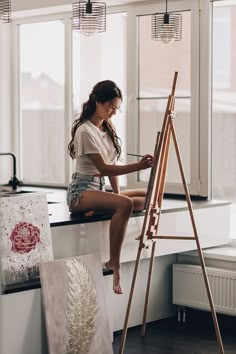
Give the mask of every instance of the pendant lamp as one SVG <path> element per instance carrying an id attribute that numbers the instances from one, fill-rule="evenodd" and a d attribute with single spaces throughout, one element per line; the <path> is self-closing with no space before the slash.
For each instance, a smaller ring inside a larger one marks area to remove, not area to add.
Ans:
<path id="1" fill-rule="evenodd" d="M 11 19 L 11 4 L 10 0 L 0 0 L 0 21 L 2 21 L 2 23 L 9 23 Z"/>
<path id="2" fill-rule="evenodd" d="M 153 40 L 161 41 L 165 44 L 170 44 L 174 42 L 174 41 L 178 41 L 182 39 L 182 16 L 181 14 L 173 13 L 168 13 L 167 10 L 167 0 L 166 1 L 166 10 L 164 14 L 162 13 L 156 13 L 152 15 L 152 19 L 151 34 Z"/>
<path id="3" fill-rule="evenodd" d="M 104 2 L 92 1 L 88 0 L 88 1 L 81 0 L 72 4 L 72 30 L 79 31 L 87 36 L 95 35 L 93 34 L 106 31 L 106 5 Z"/>

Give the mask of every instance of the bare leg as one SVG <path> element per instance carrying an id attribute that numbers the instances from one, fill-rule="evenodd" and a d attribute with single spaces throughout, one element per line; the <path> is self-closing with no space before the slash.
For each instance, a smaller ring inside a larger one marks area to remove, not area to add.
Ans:
<path id="1" fill-rule="evenodd" d="M 146 189 L 131 189 L 129 190 L 125 190 L 121 191 L 121 195 L 123 195 L 127 196 L 133 200 L 133 211 L 140 211 L 144 210 L 144 205 L 146 197 Z"/>
<path id="2" fill-rule="evenodd" d="M 113 270 L 113 289 L 116 294 L 122 294 L 122 290 L 120 284 L 120 258 L 121 248 L 125 234 L 129 218 L 132 212 L 133 204 L 132 199 L 126 196 L 116 194 L 102 191 L 84 191 L 79 203 L 76 206 L 76 200 L 71 202 L 71 208 L 72 212 L 86 212 L 90 210 L 99 211 L 106 210 L 110 210 L 114 211 L 111 221 L 110 226 L 110 258 L 107 263 L 107 267 Z"/>

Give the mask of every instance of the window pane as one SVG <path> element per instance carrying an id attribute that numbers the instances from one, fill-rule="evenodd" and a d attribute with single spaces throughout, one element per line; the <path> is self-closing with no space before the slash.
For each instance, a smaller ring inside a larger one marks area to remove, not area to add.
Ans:
<path id="1" fill-rule="evenodd" d="M 123 102 L 121 108 L 121 112 L 118 112 L 112 119 L 118 134 L 122 141 L 122 156 L 126 157 L 126 112 L 127 92 L 126 83 L 127 77 L 126 66 L 126 32 L 127 18 L 126 13 L 107 14 L 107 31 L 90 37 L 74 32 L 73 35 L 73 82 L 73 98 L 74 114 L 80 112 L 81 104 L 88 99 L 88 95 L 90 94 L 93 87 L 97 82 L 108 79 L 115 81 L 122 91 L 123 97 Z M 127 185 L 126 176 L 119 176 L 120 185 Z"/>
<path id="2" fill-rule="evenodd" d="M 236 239 L 236 203 L 236 148 L 236 87 L 235 62 L 236 50 L 235 52 L 236 34 L 236 5 L 227 6 L 227 2 L 223 1 L 213 5 L 213 64 L 212 117 L 212 197 L 219 199 L 228 199 L 233 201 L 231 208 L 230 236 Z"/>
<path id="3" fill-rule="evenodd" d="M 212 179 L 213 197 L 218 198 L 236 199 L 236 107 L 236 86 L 235 65 L 236 53 L 235 49 L 236 37 L 236 6 L 213 6 L 213 81 L 212 134 Z"/>
<path id="4" fill-rule="evenodd" d="M 61 21 L 51 21 L 38 23 L 19 25 L 20 61 L 20 97 L 21 135 L 21 149 L 23 161 L 22 172 L 23 182 L 63 183 L 65 179 L 65 175 L 64 112 L 64 23 Z"/>
<path id="5" fill-rule="evenodd" d="M 171 87 L 170 86 L 175 71 L 179 71 L 177 86 L 177 91 L 178 95 L 190 96 L 190 85 L 191 81 L 190 72 L 191 60 L 190 62 L 191 40 L 190 11 L 181 12 L 182 16 L 183 27 L 182 40 L 174 42 L 171 44 L 164 44 L 159 41 L 151 40 L 151 15 L 143 16 L 139 17 L 139 40 L 140 44 L 139 49 L 139 63 L 140 96 L 144 97 L 161 96 L 169 95 Z"/>
<path id="6" fill-rule="evenodd" d="M 154 149 L 154 143 L 156 140 L 157 132 L 161 130 L 167 102 L 167 99 L 143 99 L 140 103 L 140 114 L 142 118 L 140 121 L 140 132 L 145 132 L 145 134 L 140 133 L 140 154 L 144 155 L 147 151 L 152 153 Z M 190 183 L 190 149 L 185 147 L 190 147 L 190 107 L 191 103 L 190 99 L 180 99 L 176 98 L 175 107 L 177 114 L 173 121 L 180 151 L 182 160 L 185 161 L 184 170 L 187 183 Z M 166 181 L 170 183 L 181 183 L 181 178 L 180 174 L 173 142 L 171 141 L 167 170 Z M 146 181 L 149 176 L 149 172 L 146 170 L 140 173 L 140 181 Z"/>
<path id="7" fill-rule="evenodd" d="M 178 77 L 176 89 L 176 100 L 175 109 L 178 117 L 174 119 L 177 137 L 185 171 L 187 183 L 190 183 L 190 163 L 191 111 L 191 79 L 190 75 L 191 71 L 191 22 L 190 24 L 191 15 L 190 11 L 182 12 L 183 29 L 182 40 L 168 45 L 151 39 L 151 15 L 140 16 L 138 21 L 139 31 L 139 102 L 139 153 L 143 154 L 154 150 L 157 133 L 161 129 L 168 96 L 170 93 L 175 70 L 178 71 Z M 180 183 L 181 181 L 178 171 L 176 156 L 173 152 L 173 146 L 171 146 L 168 165 L 168 170 L 166 180 L 171 183 Z M 146 180 L 145 173 L 140 175 L 141 180 Z"/>

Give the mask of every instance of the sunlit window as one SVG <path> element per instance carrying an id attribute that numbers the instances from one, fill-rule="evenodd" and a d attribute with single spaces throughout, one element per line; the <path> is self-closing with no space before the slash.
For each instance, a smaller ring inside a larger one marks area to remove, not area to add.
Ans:
<path id="1" fill-rule="evenodd" d="M 62 185 L 68 185 L 68 159 L 67 146 L 70 139 L 67 127 L 71 124 L 74 116 L 80 112 L 81 104 L 86 100 L 94 85 L 99 81 L 108 79 L 115 81 L 122 91 L 124 98 L 122 105 L 122 113 L 118 112 L 113 119 L 118 135 L 121 139 L 123 155 L 125 157 L 126 145 L 126 93 L 126 13 L 108 14 L 106 32 L 89 37 L 79 33 L 73 32 L 72 47 L 67 43 L 65 34 L 68 29 L 68 21 L 58 20 L 19 25 L 19 76 L 20 80 L 19 91 L 20 144 L 21 154 L 21 177 L 25 183 L 36 183 Z M 72 58 L 72 70 L 65 70 L 65 58 Z M 72 97 L 68 96 L 69 84 L 73 82 Z M 120 177 L 120 183 L 126 185 L 126 177 Z M 65 45 L 71 53 L 65 52 Z"/>
<path id="2" fill-rule="evenodd" d="M 107 17 L 107 31 L 90 37 L 75 32 L 73 35 L 73 80 L 74 84 L 73 97 L 74 115 L 80 112 L 81 104 L 86 101 L 93 87 L 97 82 L 108 79 L 114 81 L 121 89 L 123 96 L 123 100 L 121 108 L 112 119 L 113 123 L 122 142 L 122 164 L 126 158 L 126 113 L 127 91 L 126 83 L 127 79 L 126 62 L 126 54 L 127 50 L 126 43 L 126 37 L 127 17 L 125 12 L 123 13 L 109 14 Z M 126 186 L 126 176 L 119 176 L 120 185 Z"/>
<path id="3" fill-rule="evenodd" d="M 168 96 L 170 94 L 175 70 L 178 71 L 178 77 L 176 91 L 176 96 L 175 109 L 177 113 L 177 117 L 174 122 L 183 160 L 187 182 L 190 182 L 190 151 L 191 129 L 191 39 L 191 15 L 190 11 L 182 12 L 183 32 L 182 40 L 168 45 L 155 41 L 151 39 L 151 15 L 140 16 L 138 21 L 139 27 L 139 95 L 138 99 L 139 105 L 139 154 L 151 153 L 154 150 L 157 132 L 161 130 L 167 102 Z M 178 172 L 178 168 L 176 156 L 173 152 L 173 146 L 171 146 L 167 175 L 167 182 L 174 183 L 178 183 L 182 181 Z M 145 171 L 140 174 L 140 179 L 146 181 L 149 173 Z"/>
<path id="4" fill-rule="evenodd" d="M 64 52 L 65 48 L 64 33 L 64 23 L 61 21 L 52 21 L 46 22 L 19 25 L 20 58 L 19 56 L 20 70 L 19 113 L 21 120 L 21 145 L 22 167 L 22 175 L 24 182 L 65 183 L 65 158 L 64 99 L 64 84 L 65 80 L 64 63 Z"/>
<path id="5" fill-rule="evenodd" d="M 228 200 L 232 201 L 231 209 L 230 228 L 230 236 L 236 239 L 236 148 L 236 87 L 235 62 L 236 24 L 236 5 L 228 4 L 224 1 L 219 1 L 213 5 L 213 47 L 212 70 L 213 74 L 212 91 L 212 194 L 213 198 Z"/>
<path id="6" fill-rule="evenodd" d="M 236 5 L 224 6 L 224 1 L 213 6 L 213 75 L 212 116 L 212 177 L 213 197 L 218 198 L 228 198 L 235 201 L 236 199 L 236 106 L 236 95 L 235 56 L 236 30 Z"/>

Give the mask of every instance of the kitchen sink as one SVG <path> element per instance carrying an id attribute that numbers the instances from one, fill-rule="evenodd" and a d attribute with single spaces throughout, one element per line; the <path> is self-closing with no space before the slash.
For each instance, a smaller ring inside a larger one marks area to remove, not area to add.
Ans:
<path id="1" fill-rule="evenodd" d="M 14 190 L 4 189 L 0 189 L 0 198 L 5 197 L 13 197 L 22 195 L 23 194 L 27 194 L 34 193 L 37 191 L 23 190 Z M 47 200 L 47 204 L 57 204 L 61 202 L 57 201 L 49 200 L 48 202 Z"/>
<path id="2" fill-rule="evenodd" d="M 17 190 L 1 189 L 0 190 L 0 197 L 18 196 L 19 195 L 27 193 L 34 193 L 33 191 Z"/>

